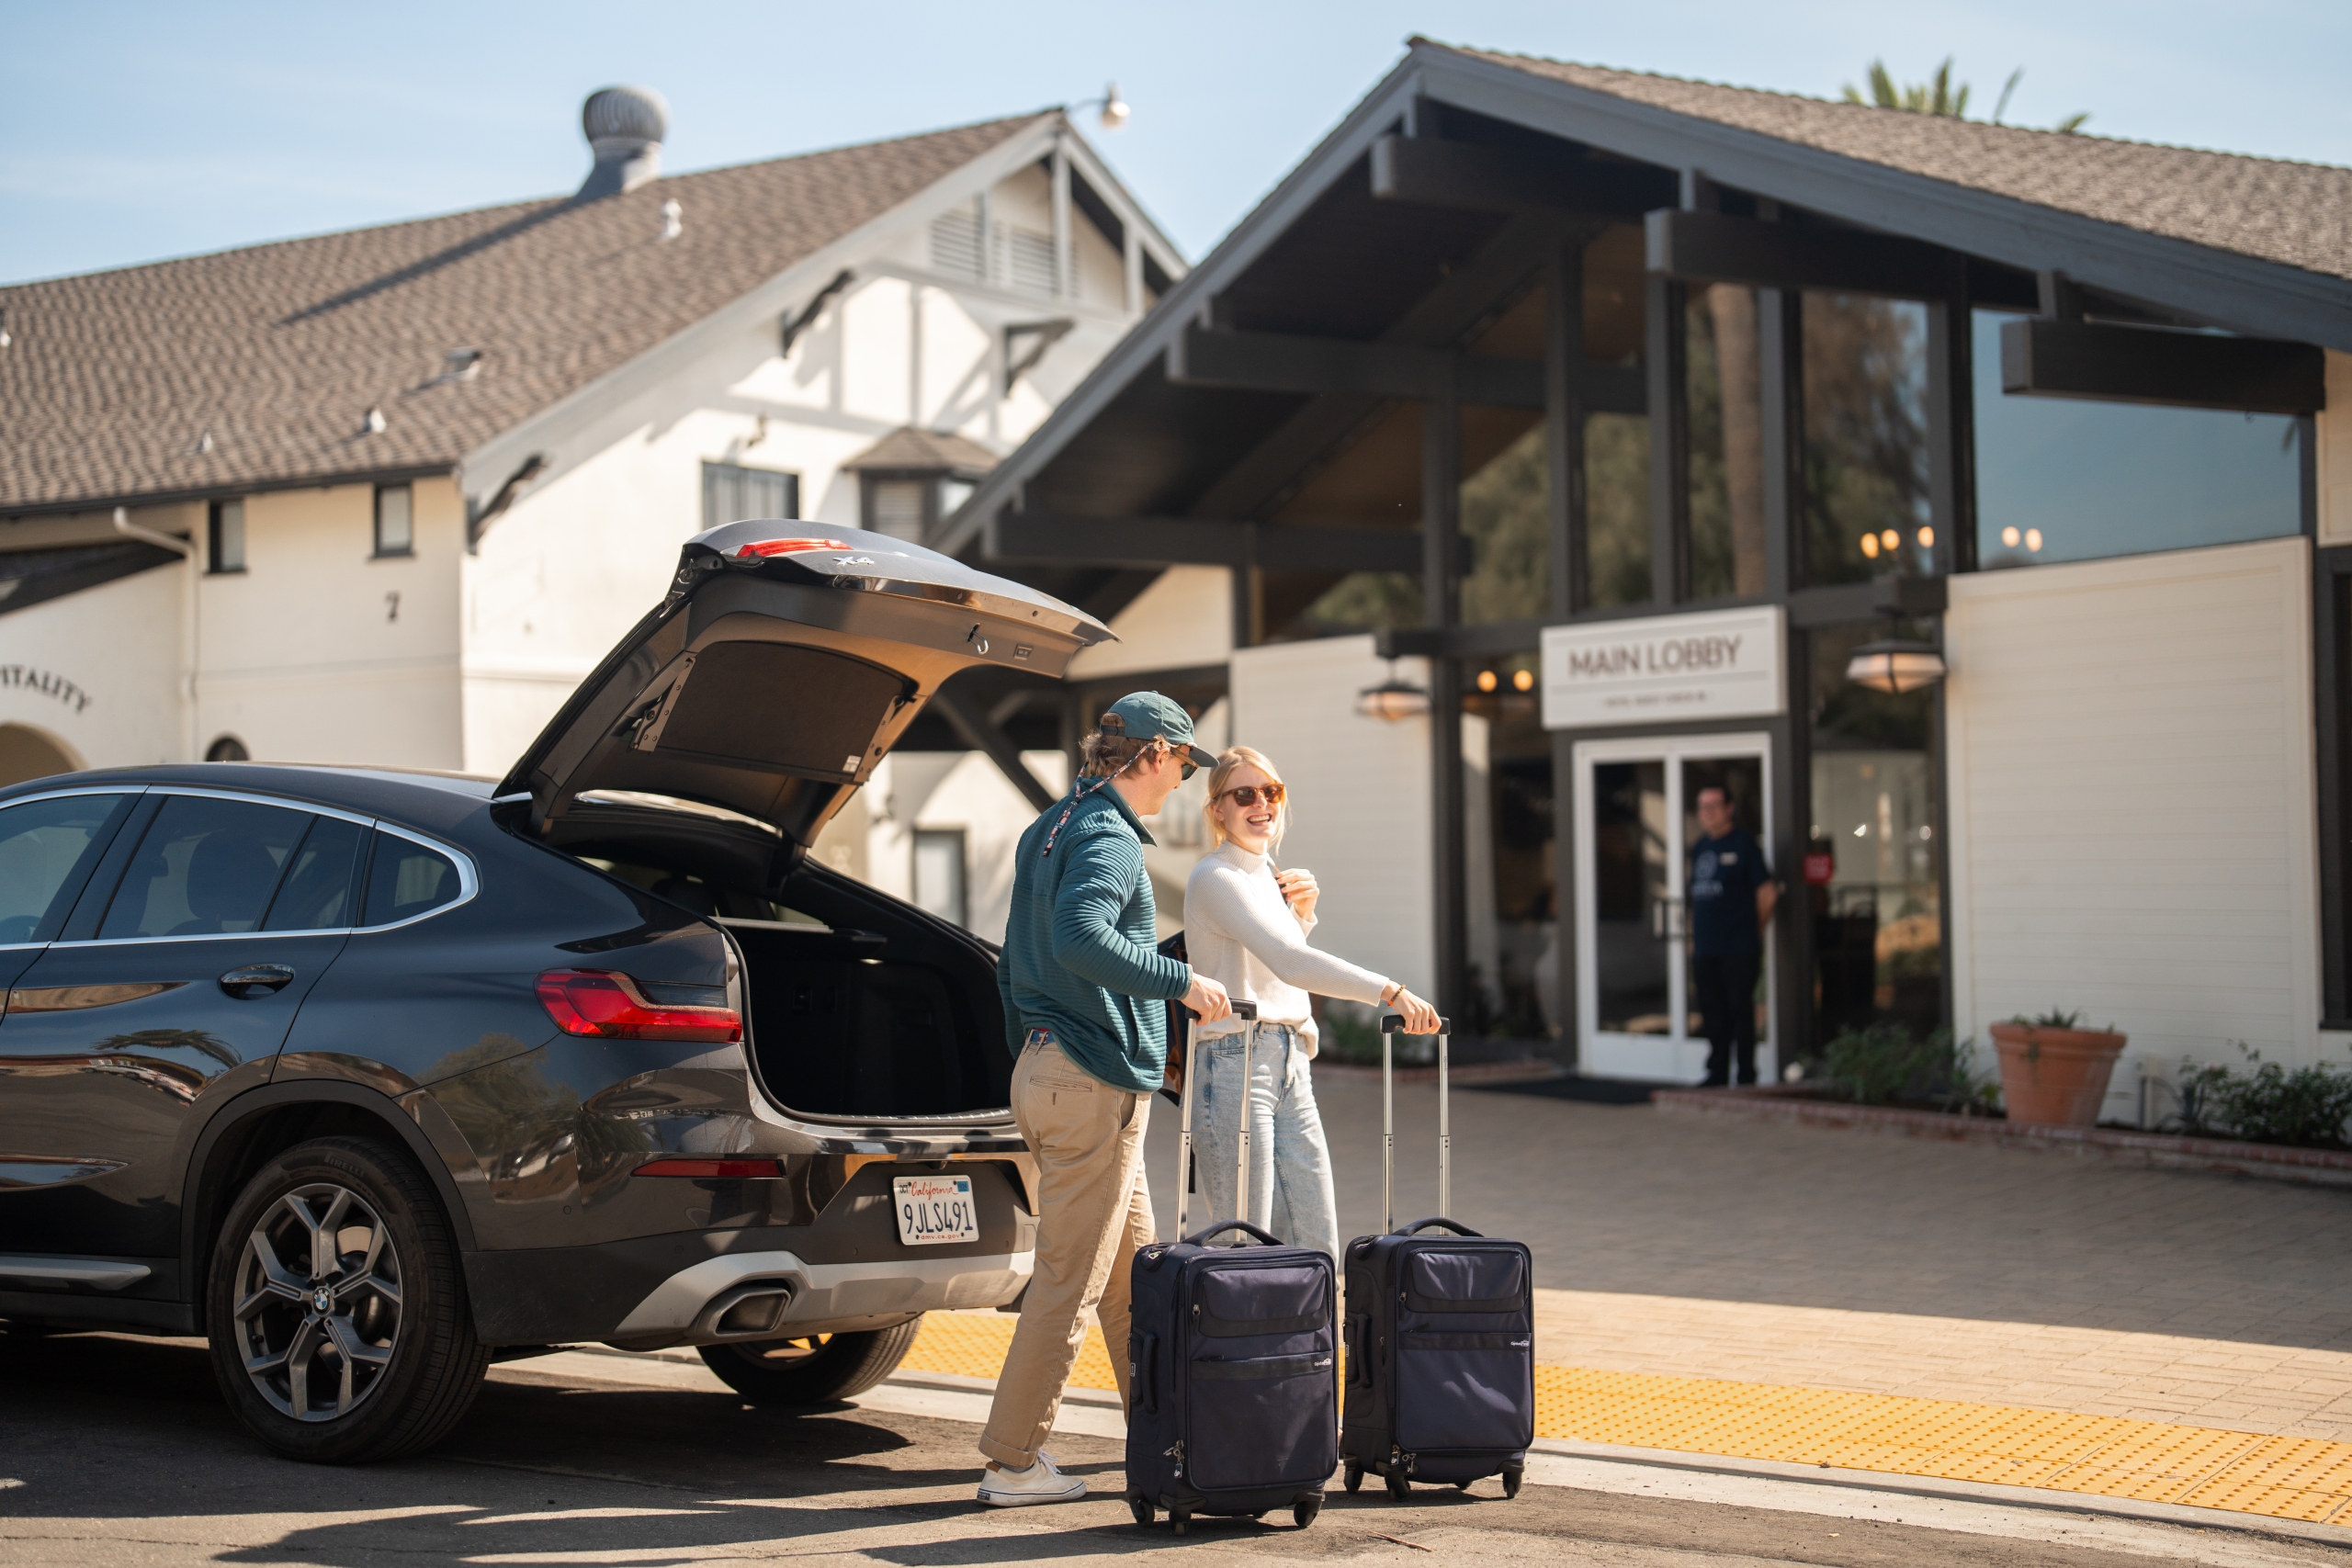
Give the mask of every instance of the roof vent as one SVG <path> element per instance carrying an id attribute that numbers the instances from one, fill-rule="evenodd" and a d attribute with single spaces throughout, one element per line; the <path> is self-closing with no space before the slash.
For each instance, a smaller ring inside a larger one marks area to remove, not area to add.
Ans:
<path id="1" fill-rule="evenodd" d="M 622 85 L 600 90 L 587 97 L 582 109 L 582 127 L 594 156 L 594 164 L 577 194 L 579 199 L 593 199 L 630 190 L 659 175 L 661 144 L 665 137 L 670 114 L 666 101 L 655 89 Z"/>

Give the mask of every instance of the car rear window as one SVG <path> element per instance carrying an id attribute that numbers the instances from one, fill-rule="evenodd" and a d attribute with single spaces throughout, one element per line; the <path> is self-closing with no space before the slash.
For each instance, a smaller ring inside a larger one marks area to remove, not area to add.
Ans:
<path id="1" fill-rule="evenodd" d="M 176 795 L 165 799 L 122 877 L 98 933 L 100 940 L 247 932 L 258 930 L 288 860 L 311 824 L 310 813 L 248 801 Z"/>
<path id="2" fill-rule="evenodd" d="M 379 830 L 371 861 L 363 925 L 376 927 L 406 920 L 457 901 L 463 892 L 459 870 L 450 856 L 422 842 Z"/>
<path id="3" fill-rule="evenodd" d="M 276 931 L 335 930 L 354 925 L 353 895 L 360 846 L 368 832 L 364 825 L 339 818 L 316 817 L 270 907 L 264 929 Z"/>

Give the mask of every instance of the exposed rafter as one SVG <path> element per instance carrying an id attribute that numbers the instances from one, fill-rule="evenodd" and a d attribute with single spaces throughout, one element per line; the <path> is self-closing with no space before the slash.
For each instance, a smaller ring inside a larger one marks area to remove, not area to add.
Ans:
<path id="1" fill-rule="evenodd" d="M 2325 355 L 2323 349 L 2305 344 L 2032 317 L 2007 321 L 2000 329 L 2003 392 L 2009 394 L 2280 414 L 2314 413 L 2325 407 Z"/>
<path id="2" fill-rule="evenodd" d="M 1953 254 L 1942 247 L 1894 236 L 1812 225 L 1764 221 L 1704 211 L 1662 209 L 1650 212 L 1645 220 L 1647 269 L 1679 280 L 1736 282 L 1787 289 L 1818 289 L 1917 299 L 1944 299 L 1965 286 L 1965 276 Z"/>
<path id="3" fill-rule="evenodd" d="M 1422 546 L 1418 529 L 1269 525 L 1192 519 L 1108 519 L 1009 512 L 991 520 L 982 533 L 982 556 L 990 561 L 1040 561 L 1155 568 L 1183 565 L 1343 573 L 1357 570 L 1412 572 L 1420 570 Z"/>
<path id="4" fill-rule="evenodd" d="M 1676 200 L 1676 177 L 1673 172 L 1628 163 L 1601 162 L 1566 152 L 1552 152 L 1392 135 L 1373 143 L 1369 170 L 1373 194 L 1377 197 L 1447 209 L 1498 212 L 1543 211 L 1603 219 L 1631 219 Z"/>

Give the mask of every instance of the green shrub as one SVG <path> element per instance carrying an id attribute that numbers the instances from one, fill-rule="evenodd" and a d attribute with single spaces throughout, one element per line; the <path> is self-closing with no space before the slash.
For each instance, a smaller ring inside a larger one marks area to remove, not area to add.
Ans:
<path id="1" fill-rule="evenodd" d="M 1955 1041 L 1949 1031 L 1940 1029 L 1921 1040 L 1899 1024 L 1881 1021 L 1860 1029 L 1848 1028 L 1829 1042 L 1823 1055 L 1826 1072 L 1861 1104 L 1926 1103 L 1954 1111 L 1989 1109 L 1995 1087 L 1975 1075 L 1972 1043 Z"/>
<path id="2" fill-rule="evenodd" d="M 2240 1042 L 2233 1043 L 2251 1070 L 2243 1073 L 2224 1065 L 2199 1066 L 2185 1060 L 2178 1089 L 2181 1106 L 2177 1121 L 2181 1130 L 2193 1134 L 2296 1146 L 2344 1147 L 2347 1120 L 2352 1120 L 2352 1074 L 2326 1063 L 2289 1070 L 2278 1063 L 2262 1063 L 2260 1054 Z"/>
<path id="3" fill-rule="evenodd" d="M 1382 1058 L 1382 1043 L 1375 1014 L 1370 1009 L 1327 1002 L 1318 1027 L 1319 1053 L 1329 1053 L 1334 1059 L 1345 1063 L 1377 1066 Z"/>

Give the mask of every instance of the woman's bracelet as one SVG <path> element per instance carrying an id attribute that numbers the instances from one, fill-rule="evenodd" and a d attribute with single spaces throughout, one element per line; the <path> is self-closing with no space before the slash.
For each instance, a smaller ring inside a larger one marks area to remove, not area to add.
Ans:
<path id="1" fill-rule="evenodd" d="M 1379 1005 L 1385 1007 L 1394 1005 L 1396 998 L 1403 994 L 1406 988 L 1400 982 L 1392 982 L 1382 991 Z"/>

